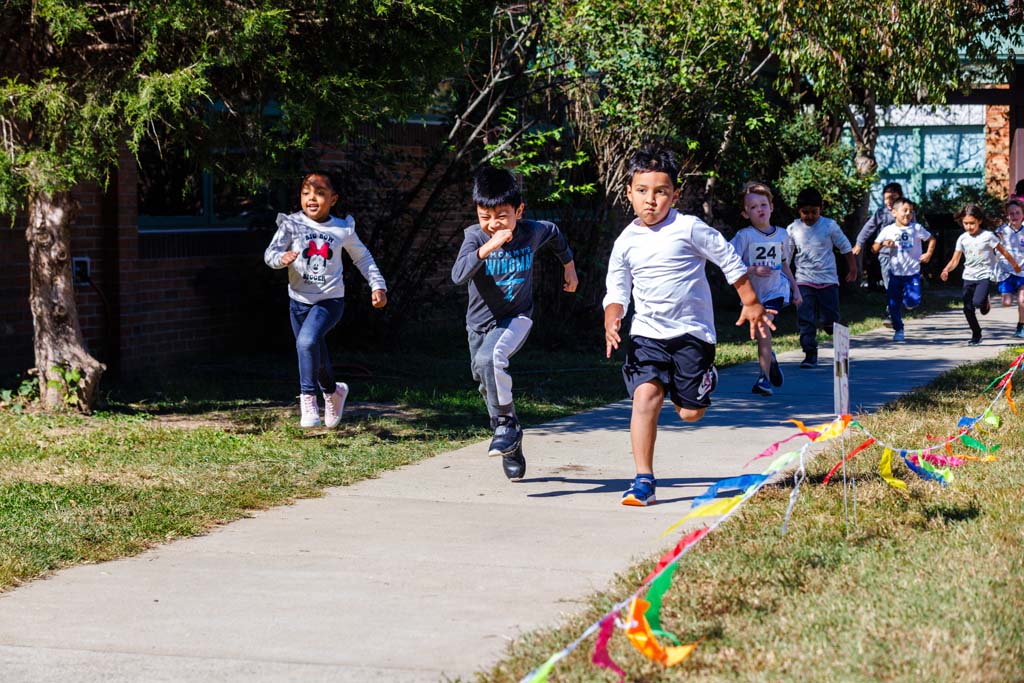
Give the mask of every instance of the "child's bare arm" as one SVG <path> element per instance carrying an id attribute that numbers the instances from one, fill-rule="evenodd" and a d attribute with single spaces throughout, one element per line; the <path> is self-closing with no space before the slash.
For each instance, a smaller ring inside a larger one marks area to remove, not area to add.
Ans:
<path id="1" fill-rule="evenodd" d="M 619 332 L 621 325 L 621 321 L 625 313 L 624 305 L 612 303 L 605 308 L 604 322 L 606 345 L 606 357 L 610 358 L 613 349 L 617 349 L 621 341 Z"/>
<path id="2" fill-rule="evenodd" d="M 855 282 L 858 278 L 858 270 L 855 256 L 851 250 L 845 254 L 848 268 L 845 280 L 849 283 Z"/>
<path id="3" fill-rule="evenodd" d="M 996 249 L 1011 265 L 1016 273 L 1021 273 L 1021 265 L 1013 258 L 1012 254 L 1001 245 L 997 245 Z"/>
<path id="4" fill-rule="evenodd" d="M 765 338 L 769 335 L 765 330 L 765 325 L 772 330 L 776 329 L 774 324 L 759 300 L 753 287 L 747 275 L 742 275 L 733 285 L 740 297 L 742 304 L 740 315 L 736 323 L 739 327 L 745 322 L 750 324 L 750 339 L 754 339 L 758 336 Z M 774 315 L 779 311 L 769 311 Z"/>
<path id="5" fill-rule="evenodd" d="M 956 250 L 949 261 L 940 274 L 940 279 L 943 281 L 947 281 L 950 273 L 952 271 L 958 266 L 962 251 Z"/>
<path id="6" fill-rule="evenodd" d="M 574 260 L 564 264 L 564 277 L 563 290 L 567 292 L 574 292 L 578 289 L 579 282 L 574 263 Z"/>
<path id="7" fill-rule="evenodd" d="M 927 240 L 927 247 L 925 252 L 920 258 L 920 263 L 928 263 L 933 255 L 936 243 L 935 237 L 932 237 Z"/>
<path id="8" fill-rule="evenodd" d="M 787 261 L 782 261 L 782 271 L 784 276 L 788 282 L 791 290 L 793 304 L 799 306 L 802 302 L 802 297 L 794 276 L 790 267 Z"/>

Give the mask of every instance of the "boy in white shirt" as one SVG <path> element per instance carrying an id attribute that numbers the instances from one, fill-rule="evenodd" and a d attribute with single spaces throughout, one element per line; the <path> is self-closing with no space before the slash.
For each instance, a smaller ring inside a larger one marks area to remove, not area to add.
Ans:
<path id="1" fill-rule="evenodd" d="M 934 251 L 936 240 L 923 226 L 913 220 L 915 207 L 912 201 L 901 197 L 893 202 L 892 209 L 895 222 L 883 228 L 877 236 L 872 248 L 877 255 L 883 248 L 889 252 L 889 269 L 887 290 L 889 319 L 887 323 L 894 329 L 893 341 L 905 341 L 905 336 L 901 310 L 904 306 L 910 311 L 921 303 L 921 287 L 920 278 L 921 264 L 929 261 Z M 921 242 L 927 242 L 927 250 L 922 254 Z"/>
<path id="2" fill-rule="evenodd" d="M 817 330 L 819 326 L 830 336 L 835 323 L 841 322 L 839 310 L 839 284 L 834 249 L 838 249 L 847 261 L 846 282 L 855 282 L 858 276 L 855 257 L 850 243 L 836 222 L 821 215 L 823 201 L 820 193 L 812 188 L 806 188 L 798 194 L 796 204 L 800 218 L 789 225 L 787 231 L 794 244 L 794 274 L 803 302 L 797 307 L 800 341 L 805 357 L 800 365 L 801 369 L 817 367 L 818 357 Z"/>
<path id="3" fill-rule="evenodd" d="M 741 215 L 750 221 L 751 226 L 741 229 L 730 242 L 747 266 L 747 273 L 760 301 L 769 312 L 769 318 L 775 318 L 771 311 L 780 312 L 792 297 L 796 305 L 801 304 L 801 298 L 789 265 L 793 254 L 793 244 L 786 229 L 772 225 L 773 196 L 768 186 L 763 183 L 752 181 L 744 184 L 740 194 L 740 201 L 743 208 Z M 780 387 L 783 382 L 783 375 L 773 351 L 770 333 L 757 339 L 760 373 L 752 388 L 752 393 L 767 396 L 773 395 L 773 387 Z"/>
<path id="4" fill-rule="evenodd" d="M 1006 206 L 1007 223 L 997 229 L 995 233 L 1001 244 L 1013 257 L 1018 264 L 1024 263 L 1024 230 L 1021 225 L 1024 221 L 1024 201 L 1017 199 L 1011 199 Z M 1000 257 L 997 272 L 998 288 L 1001 295 L 1003 306 L 1011 306 L 1016 296 L 1018 309 L 1018 320 L 1014 336 L 1020 338 L 1024 337 L 1024 277 L 1014 272 L 1008 260 Z"/>
<path id="5" fill-rule="evenodd" d="M 775 327 L 757 297 L 740 257 L 719 232 L 693 216 L 683 215 L 672 208 L 679 196 L 679 167 L 671 151 L 645 148 L 632 154 L 626 163 L 630 179 L 626 194 L 638 218 L 625 227 L 613 246 L 606 280 L 607 290 L 603 305 L 607 357 L 621 344 L 619 330 L 632 293 L 635 312 L 630 333 L 630 345 L 622 374 L 633 401 L 630 434 L 637 475 L 622 499 L 623 505 L 644 506 L 656 502 L 653 458 L 658 418 L 667 393 L 682 420 L 694 422 L 702 418 L 718 380 L 714 364 L 716 337 L 711 295 L 704 268 L 707 260 L 719 266 L 744 303 L 737 324 L 749 322 L 752 340 L 756 331 Z"/>

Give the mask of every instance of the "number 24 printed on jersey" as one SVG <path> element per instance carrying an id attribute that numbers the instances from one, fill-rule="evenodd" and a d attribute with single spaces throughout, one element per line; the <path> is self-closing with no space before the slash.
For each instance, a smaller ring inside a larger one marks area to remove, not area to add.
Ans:
<path id="1" fill-rule="evenodd" d="M 748 246 L 747 260 L 751 265 L 760 266 L 767 266 L 777 270 L 781 269 L 782 257 L 782 243 L 776 243 L 753 243 Z"/>

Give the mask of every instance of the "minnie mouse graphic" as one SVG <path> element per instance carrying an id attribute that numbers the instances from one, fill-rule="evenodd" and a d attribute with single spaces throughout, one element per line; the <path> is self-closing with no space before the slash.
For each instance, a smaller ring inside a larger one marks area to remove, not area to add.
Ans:
<path id="1" fill-rule="evenodd" d="M 325 276 L 328 264 L 333 255 L 333 252 L 326 243 L 317 244 L 315 240 L 309 240 L 307 248 L 302 253 L 306 263 L 304 273 L 304 278 L 307 282 L 314 283 L 321 283 L 325 282 Z"/>

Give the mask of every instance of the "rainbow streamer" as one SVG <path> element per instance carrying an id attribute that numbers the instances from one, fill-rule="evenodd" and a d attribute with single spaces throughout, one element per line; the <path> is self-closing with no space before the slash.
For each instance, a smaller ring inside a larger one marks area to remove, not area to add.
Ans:
<path id="1" fill-rule="evenodd" d="M 643 584 L 646 585 L 670 563 L 680 556 L 687 548 L 700 540 L 700 539 L 711 530 L 707 527 L 701 527 L 684 536 L 675 546 L 661 557 L 654 570 L 644 579 Z"/>
<path id="2" fill-rule="evenodd" d="M 892 457 L 893 453 L 891 449 L 887 447 L 883 452 L 879 466 L 880 475 L 889 485 L 895 488 L 906 490 L 907 486 L 904 482 L 894 477 L 892 471 Z"/>
<path id="3" fill-rule="evenodd" d="M 874 437 L 870 437 L 859 445 L 844 458 L 834 465 L 823 480 L 822 485 L 823 486 L 827 485 L 831 478 L 844 463 L 849 461 L 854 457 L 875 443 L 876 441 Z"/>
<path id="4" fill-rule="evenodd" d="M 770 477 L 770 474 L 747 474 L 736 477 L 721 480 L 712 485 L 703 493 L 693 499 L 691 509 L 695 509 L 707 503 L 715 498 L 720 491 L 734 489 L 741 489 L 746 493 Z"/>
<path id="5" fill-rule="evenodd" d="M 946 486 L 948 482 L 941 472 L 926 466 L 926 463 L 918 464 L 916 456 L 909 457 L 906 450 L 901 450 L 900 455 L 907 467 L 921 478 L 927 480 L 938 481 L 941 485 Z"/>
<path id="6" fill-rule="evenodd" d="M 704 517 L 716 516 L 725 514 L 733 509 L 744 497 L 743 493 L 729 498 L 719 499 L 693 510 L 685 516 L 670 526 L 662 535 L 664 537 L 690 519 Z"/>
<path id="7" fill-rule="evenodd" d="M 636 650 L 649 659 L 660 663 L 667 667 L 677 665 L 689 657 L 697 646 L 699 641 L 683 646 L 662 646 L 652 632 L 645 615 L 650 603 L 636 596 L 630 604 L 629 613 L 629 623 L 626 633 L 627 637 Z"/>
<path id="8" fill-rule="evenodd" d="M 614 630 L 616 617 L 614 613 L 610 613 L 604 617 L 600 623 L 600 630 L 596 639 L 594 650 L 590 661 L 596 666 L 609 669 L 619 676 L 620 683 L 625 681 L 625 671 L 618 666 L 612 659 L 608 651 L 608 642 L 613 634 Z"/>

